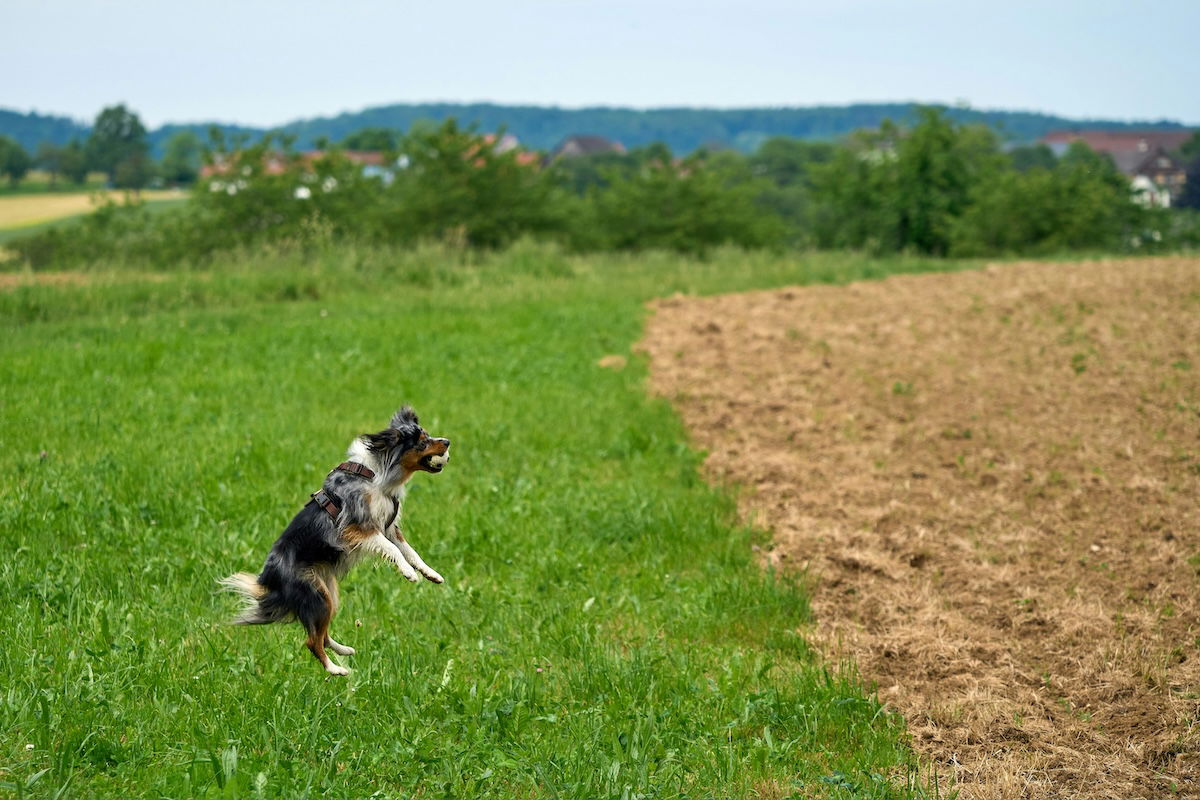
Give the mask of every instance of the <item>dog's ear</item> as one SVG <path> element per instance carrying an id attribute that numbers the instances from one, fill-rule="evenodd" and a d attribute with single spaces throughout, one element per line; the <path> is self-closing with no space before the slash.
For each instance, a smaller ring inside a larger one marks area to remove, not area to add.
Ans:
<path id="1" fill-rule="evenodd" d="M 419 425 L 418 417 L 410 406 L 407 405 L 400 408 L 393 416 L 389 427 L 395 429 L 399 429 L 406 426 L 415 426 Z"/>

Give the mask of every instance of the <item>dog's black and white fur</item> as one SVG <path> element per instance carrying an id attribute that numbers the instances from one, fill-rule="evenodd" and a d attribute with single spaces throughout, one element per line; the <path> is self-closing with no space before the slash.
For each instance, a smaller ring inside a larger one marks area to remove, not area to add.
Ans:
<path id="1" fill-rule="evenodd" d="M 420 426 L 416 414 L 407 406 L 396 412 L 386 430 L 357 437 L 348 449 L 349 462 L 361 464 L 374 473 L 373 478 L 335 468 L 324 481 L 323 490 L 339 510 L 335 513 L 312 501 L 298 513 L 273 545 L 259 576 L 240 572 L 220 582 L 227 588 L 241 594 L 250 605 L 234 622 L 241 624 L 261 624 L 298 620 L 308 633 L 307 647 L 331 675 L 347 675 L 349 670 L 330 661 L 326 648 L 341 656 L 355 654 L 355 650 L 332 639 L 328 630 L 339 605 L 338 581 L 364 554 L 376 553 L 391 563 L 410 581 L 419 582 L 422 576 L 433 583 L 443 583 L 443 577 L 425 564 L 399 531 L 399 512 L 407 482 L 417 470 L 438 474 L 449 460 L 449 439 L 430 437 Z"/>

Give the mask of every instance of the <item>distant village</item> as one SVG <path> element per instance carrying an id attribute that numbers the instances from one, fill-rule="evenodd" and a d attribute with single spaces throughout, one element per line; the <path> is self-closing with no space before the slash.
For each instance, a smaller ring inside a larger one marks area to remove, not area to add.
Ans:
<path id="1" fill-rule="evenodd" d="M 1049 147 L 1056 156 L 1062 155 L 1073 141 L 1082 141 L 1094 151 L 1111 157 L 1118 170 L 1129 178 L 1140 202 L 1150 207 L 1169 208 L 1179 196 L 1186 182 L 1186 166 L 1170 154 L 1185 143 L 1195 133 L 1190 130 L 1129 130 L 1117 131 L 1095 130 L 1060 130 L 1050 132 L 1039 141 Z"/>
<path id="2" fill-rule="evenodd" d="M 1057 157 L 1062 155 L 1073 142 L 1082 142 L 1095 152 L 1108 155 L 1120 172 L 1128 177 L 1139 202 L 1147 207 L 1170 208 L 1178 198 L 1186 182 L 1186 165 L 1173 155 L 1193 134 L 1192 130 L 1064 130 L 1050 131 L 1038 141 Z M 546 155 L 521 149 L 519 139 L 511 134 L 488 134 L 485 139 L 497 154 L 515 151 L 518 163 L 529 166 L 544 166 L 557 160 L 612 154 L 625 154 L 628 150 L 620 141 L 596 135 L 578 134 L 566 137 Z M 362 165 L 364 173 L 390 182 L 396 170 L 406 167 L 404 156 L 389 164 L 385 153 L 369 151 L 343 151 L 342 155 L 351 161 Z M 286 167 L 283 156 L 270 156 L 265 166 L 264 172 L 271 174 L 282 172 Z M 213 177 L 227 172 L 227 166 L 218 162 L 202 168 L 200 177 Z M 317 160 L 324 151 L 310 150 L 299 155 L 302 161 Z"/>
<path id="3" fill-rule="evenodd" d="M 520 142 L 516 136 L 507 133 L 499 137 L 495 134 L 483 135 L 484 144 L 491 145 L 493 153 L 502 154 L 515 151 L 516 163 L 526 166 L 543 166 L 561 158 L 571 158 L 610 154 L 623 155 L 628 150 L 621 142 L 595 135 L 574 135 L 567 137 L 546 155 L 533 151 L 520 149 Z M 394 176 L 395 170 L 407 167 L 407 158 L 401 154 L 393 163 L 389 163 L 387 154 L 377 151 L 343 150 L 340 154 L 350 161 L 362 166 L 363 174 L 369 177 L 378 177 L 389 183 Z M 281 154 L 271 154 L 266 157 L 263 168 L 264 174 L 280 174 L 287 170 L 288 160 Z M 209 178 L 227 174 L 230 165 L 219 159 L 203 166 L 199 173 L 201 178 Z M 326 153 L 321 150 L 308 150 L 299 155 L 301 162 L 308 163 L 320 159 Z"/>

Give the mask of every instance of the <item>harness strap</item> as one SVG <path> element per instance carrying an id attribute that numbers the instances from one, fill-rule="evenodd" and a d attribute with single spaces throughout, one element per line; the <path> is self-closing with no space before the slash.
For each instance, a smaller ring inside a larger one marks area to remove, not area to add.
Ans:
<path id="1" fill-rule="evenodd" d="M 333 499 L 322 489 L 316 492 L 311 495 L 313 501 L 320 507 L 329 514 L 332 519 L 336 520 L 340 513 L 341 509 Z"/>
<path id="2" fill-rule="evenodd" d="M 336 520 L 340 514 L 341 508 L 335 498 L 322 489 L 311 494 L 312 500 L 327 513 L 332 519 Z M 341 471 L 371 479 L 375 478 L 375 473 L 364 465 L 360 463 L 347 461 L 338 465 L 334 471 Z M 398 514 L 399 506 L 398 502 L 392 497 L 393 507 L 392 517 L 388 524 L 389 526 Z"/>
<path id="3" fill-rule="evenodd" d="M 357 462 L 346 461 L 338 465 L 335 469 L 364 477 L 371 480 L 375 477 L 375 473 L 364 465 Z"/>

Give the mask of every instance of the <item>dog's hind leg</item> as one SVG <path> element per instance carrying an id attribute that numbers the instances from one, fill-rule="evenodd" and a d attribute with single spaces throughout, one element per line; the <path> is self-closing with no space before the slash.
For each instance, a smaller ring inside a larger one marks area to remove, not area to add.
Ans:
<path id="1" fill-rule="evenodd" d="M 332 662 L 325 650 L 326 643 L 330 640 L 328 633 L 334 610 L 334 601 L 328 587 L 319 575 L 311 574 L 309 582 L 303 582 L 307 589 L 297 605 L 296 614 L 308 634 L 306 645 L 329 674 L 341 676 L 349 674 L 349 670 Z"/>
<path id="2" fill-rule="evenodd" d="M 331 620 L 338 610 L 340 605 L 339 589 L 336 575 L 331 573 L 326 576 L 326 584 L 328 588 L 332 606 Z M 335 653 L 342 656 L 354 655 L 356 651 L 353 647 L 341 644 L 336 641 L 326 632 L 324 640 L 324 646 L 330 649 Z"/>
<path id="3" fill-rule="evenodd" d="M 339 643 L 326 634 L 324 645 L 337 654 L 344 656 L 354 655 L 356 652 L 355 648 L 345 645 Z"/>

